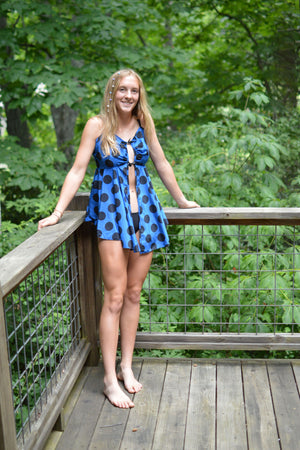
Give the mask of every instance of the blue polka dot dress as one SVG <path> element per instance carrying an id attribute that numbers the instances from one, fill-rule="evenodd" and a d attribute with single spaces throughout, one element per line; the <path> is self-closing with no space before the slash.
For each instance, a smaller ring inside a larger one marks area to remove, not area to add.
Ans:
<path id="1" fill-rule="evenodd" d="M 167 246 L 169 242 L 166 226 L 168 222 L 154 190 L 147 170 L 145 166 L 149 156 L 149 150 L 145 139 L 143 127 L 139 128 L 130 143 L 134 151 L 134 163 L 136 179 L 136 190 L 137 194 L 140 220 L 139 229 L 140 245 L 135 235 L 130 203 L 130 195 L 128 175 L 128 167 L 129 163 L 127 149 L 127 142 L 116 136 L 116 140 L 120 151 L 119 155 L 113 156 L 112 152 L 108 157 L 104 155 L 101 148 L 101 137 L 97 138 L 93 155 L 97 165 L 93 181 L 85 221 L 95 223 L 98 237 L 107 240 L 120 240 L 124 248 L 143 253 L 147 253 L 159 248 Z"/>

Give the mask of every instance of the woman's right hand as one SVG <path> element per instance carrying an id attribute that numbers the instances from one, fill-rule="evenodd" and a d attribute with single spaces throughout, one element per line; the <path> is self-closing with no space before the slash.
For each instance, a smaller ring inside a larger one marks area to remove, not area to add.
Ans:
<path id="1" fill-rule="evenodd" d="M 59 220 L 58 216 L 54 214 L 51 214 L 51 215 L 45 218 L 40 220 L 38 223 L 38 231 L 45 227 L 57 224 Z"/>

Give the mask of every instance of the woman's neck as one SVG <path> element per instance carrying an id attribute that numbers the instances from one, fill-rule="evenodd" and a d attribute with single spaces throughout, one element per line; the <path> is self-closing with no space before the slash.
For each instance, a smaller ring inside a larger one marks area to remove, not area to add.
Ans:
<path id="1" fill-rule="evenodd" d="M 131 114 L 130 115 L 126 114 L 118 114 L 118 128 L 127 128 L 131 127 L 136 121 L 136 117 Z"/>
<path id="2" fill-rule="evenodd" d="M 117 135 L 126 140 L 128 140 L 133 137 L 136 131 L 138 123 L 137 120 L 135 116 L 126 117 L 119 117 L 117 131 Z"/>

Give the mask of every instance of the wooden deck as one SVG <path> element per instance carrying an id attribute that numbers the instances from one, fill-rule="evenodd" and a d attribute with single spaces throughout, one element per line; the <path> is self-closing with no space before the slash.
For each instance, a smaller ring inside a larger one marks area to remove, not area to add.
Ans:
<path id="1" fill-rule="evenodd" d="M 82 373 L 64 410 L 59 424 L 64 431 L 54 431 L 51 436 L 45 449 L 69 450 L 86 449 L 170 450 L 243 449 L 257 450 L 266 449 L 296 450 L 300 448 L 300 404 L 299 400 L 300 378 L 300 360 L 226 360 L 136 359 L 134 363 L 134 372 L 144 385 L 143 390 L 134 396 L 135 407 L 130 410 L 121 410 L 112 406 L 101 393 L 103 372 L 102 367 L 86 367 Z"/>

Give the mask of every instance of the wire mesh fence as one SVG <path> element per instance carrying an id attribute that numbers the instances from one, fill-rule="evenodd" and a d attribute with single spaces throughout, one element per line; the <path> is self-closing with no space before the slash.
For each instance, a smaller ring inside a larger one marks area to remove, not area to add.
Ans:
<path id="1" fill-rule="evenodd" d="M 164 332 L 237 333 L 298 333 L 300 328 L 300 226 L 244 225 L 169 225 L 170 244 L 169 248 L 155 254 L 150 272 L 145 282 L 142 294 L 139 331 Z"/>
<path id="2" fill-rule="evenodd" d="M 4 303 L 7 337 L 17 433 L 19 439 L 24 442 L 26 433 L 31 431 L 32 424 L 37 420 L 59 380 L 73 352 L 79 344 L 81 335 L 79 296 L 78 265 L 75 240 L 71 237 L 59 247 L 11 293 L 4 299 Z"/>

